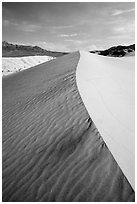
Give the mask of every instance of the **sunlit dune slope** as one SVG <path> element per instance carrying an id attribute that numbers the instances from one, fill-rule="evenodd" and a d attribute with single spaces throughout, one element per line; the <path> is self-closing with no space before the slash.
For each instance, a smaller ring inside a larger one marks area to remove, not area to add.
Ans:
<path id="1" fill-rule="evenodd" d="M 135 79 L 135 60 L 134 56 L 128 57 L 119 58 L 107 57 L 90 54 L 87 52 L 81 52 L 81 55 L 76 74 L 77 78 L 77 83 L 80 94 L 85 105 L 91 117 L 100 133 L 107 145 L 110 151 L 120 166 L 122 170 L 134 189 L 135 183 L 135 143 L 135 132 L 134 128 L 135 112 L 135 103 L 134 105 L 135 97 L 134 93 L 135 91 Z"/>
<path id="2" fill-rule="evenodd" d="M 45 56 L 29 56 L 25 57 L 6 57 L 8 58 L 4 57 L 2 59 L 2 72 L 3 76 L 11 74 L 17 72 L 24 70 L 42 63 L 53 59 L 53 57 Z"/>
<path id="3" fill-rule="evenodd" d="M 99 133 L 88 114 L 77 89 L 76 80 L 76 69 L 80 55 L 76 52 L 56 59 L 7 77 L 3 78 L 3 161 L 3 201 L 24 202 L 30 201 L 34 202 L 39 201 L 84 201 L 134 201 L 134 192 L 120 168 L 115 161 L 112 155 L 108 149 Z"/>

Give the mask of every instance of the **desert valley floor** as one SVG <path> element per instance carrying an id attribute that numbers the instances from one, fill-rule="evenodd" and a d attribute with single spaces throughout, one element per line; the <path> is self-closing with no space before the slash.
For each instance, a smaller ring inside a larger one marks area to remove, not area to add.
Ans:
<path id="1" fill-rule="evenodd" d="M 134 191 L 123 172 L 110 151 L 88 113 L 77 88 L 76 77 L 76 70 L 80 57 L 80 52 L 75 52 L 41 64 L 23 71 L 4 77 L 2 82 L 3 94 L 3 114 L 3 172 L 3 202 L 44 202 L 48 201 L 65 202 L 72 202 L 77 201 L 84 202 L 106 202 L 116 202 L 120 201 L 131 202 L 135 200 L 135 195 Z"/>

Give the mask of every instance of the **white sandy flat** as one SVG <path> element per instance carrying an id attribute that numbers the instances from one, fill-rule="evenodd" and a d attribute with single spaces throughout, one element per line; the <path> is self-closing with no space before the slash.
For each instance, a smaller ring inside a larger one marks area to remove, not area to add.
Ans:
<path id="1" fill-rule="evenodd" d="M 24 70 L 32 67 L 45 62 L 53 59 L 53 57 L 45 56 L 28 56 L 24 57 L 3 57 L 2 60 L 2 64 L 3 76 L 11 74 L 19 71 L 23 71 Z"/>

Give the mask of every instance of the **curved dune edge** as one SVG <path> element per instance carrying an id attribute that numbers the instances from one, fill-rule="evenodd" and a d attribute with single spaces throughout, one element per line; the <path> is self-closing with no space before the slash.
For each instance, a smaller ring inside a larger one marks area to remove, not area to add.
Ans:
<path id="1" fill-rule="evenodd" d="M 127 178 L 133 189 L 135 189 L 135 166 L 134 139 L 134 67 L 135 67 L 133 58 L 110 58 L 87 53 L 82 51 L 80 54 L 80 59 L 77 67 L 76 74 L 76 80 L 78 89 L 80 93 L 82 99 L 89 114 L 107 145 L 110 151 L 119 165 L 123 172 Z"/>

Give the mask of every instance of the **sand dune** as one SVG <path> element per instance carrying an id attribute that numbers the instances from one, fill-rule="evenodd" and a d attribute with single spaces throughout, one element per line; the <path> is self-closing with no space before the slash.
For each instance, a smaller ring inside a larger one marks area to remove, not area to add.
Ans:
<path id="1" fill-rule="evenodd" d="M 113 157 L 91 119 L 83 103 L 78 91 L 76 83 L 76 69 L 80 55 L 76 52 L 59 58 L 7 77 L 3 78 L 3 141 L 3 202 L 17 202 L 56 201 L 62 202 L 82 201 L 90 201 L 134 201 L 135 198 L 134 191 L 119 167 Z"/>
<path id="2" fill-rule="evenodd" d="M 3 76 L 11 74 L 17 72 L 27 69 L 33 66 L 35 66 L 42 63 L 50 60 L 54 58 L 53 57 L 45 56 L 29 56 L 27 57 L 3 57 L 2 60 L 2 72 Z"/>
<path id="3" fill-rule="evenodd" d="M 76 74 L 77 78 L 77 83 L 80 94 L 86 107 L 96 126 L 107 145 L 109 149 L 120 166 L 122 170 L 131 184 L 134 189 L 135 185 L 135 130 L 134 123 L 135 115 L 134 117 L 135 110 L 134 103 L 135 99 L 134 92 L 135 91 L 134 87 L 135 81 L 134 82 L 135 70 L 135 57 L 114 58 L 110 58 L 87 53 L 88 52 L 81 52 L 81 55 Z"/>

